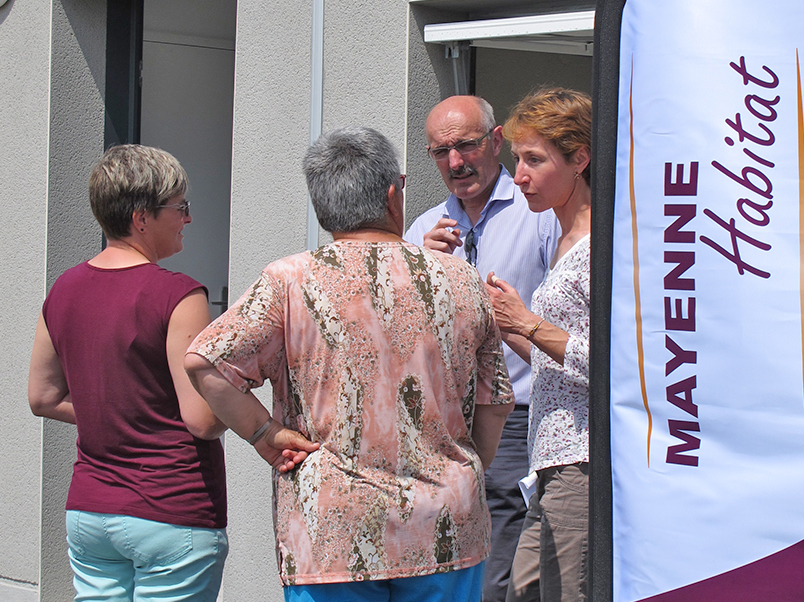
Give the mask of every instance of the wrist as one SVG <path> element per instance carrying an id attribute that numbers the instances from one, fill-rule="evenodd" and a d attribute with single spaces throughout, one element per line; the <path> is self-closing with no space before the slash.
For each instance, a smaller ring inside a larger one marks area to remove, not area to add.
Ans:
<path id="1" fill-rule="evenodd" d="M 244 438 L 250 445 L 254 446 L 259 440 L 263 438 L 268 431 L 270 426 L 274 421 L 272 417 L 269 417 L 267 421 L 259 428 L 258 428 L 250 438 L 246 439 Z"/>
<path id="2" fill-rule="evenodd" d="M 529 341 L 533 342 L 533 338 L 536 333 L 543 324 L 545 320 L 544 318 L 538 318 L 536 322 L 532 325 L 528 332 L 525 336 Z"/>

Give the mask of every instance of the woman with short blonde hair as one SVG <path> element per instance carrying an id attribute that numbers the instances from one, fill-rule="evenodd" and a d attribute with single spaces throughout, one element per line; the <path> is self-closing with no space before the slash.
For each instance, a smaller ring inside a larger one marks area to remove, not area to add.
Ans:
<path id="1" fill-rule="evenodd" d="M 502 131 L 510 142 L 516 165 L 515 179 L 534 213 L 553 209 L 563 230 L 552 263 L 544 281 L 534 293 L 529 310 L 510 285 L 490 273 L 487 283 L 503 338 L 523 359 L 530 360 L 533 372 L 530 402 L 529 432 L 530 474 L 522 481 L 531 487 L 529 506 L 512 569 L 506 601 L 575 602 L 586 599 L 587 585 L 589 421 L 589 336 L 591 188 L 590 179 L 592 103 L 587 94 L 559 88 L 544 88 L 526 97 L 513 110 Z"/>

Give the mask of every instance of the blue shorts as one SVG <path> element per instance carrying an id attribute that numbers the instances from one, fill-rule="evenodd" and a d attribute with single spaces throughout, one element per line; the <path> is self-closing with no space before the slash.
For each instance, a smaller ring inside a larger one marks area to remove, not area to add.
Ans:
<path id="1" fill-rule="evenodd" d="M 284 588 L 285 602 L 451 602 L 480 602 L 481 598 L 485 561 L 475 566 L 460 570 L 423 576 L 384 580 L 325 584 L 288 586 Z"/>
<path id="2" fill-rule="evenodd" d="M 208 529 L 174 525 L 127 516 L 68 510 L 66 516 L 70 563 L 74 573 L 75 601 L 140 602 L 156 600 L 215 602 L 220 588 L 224 563 L 229 548 L 225 529 Z"/>

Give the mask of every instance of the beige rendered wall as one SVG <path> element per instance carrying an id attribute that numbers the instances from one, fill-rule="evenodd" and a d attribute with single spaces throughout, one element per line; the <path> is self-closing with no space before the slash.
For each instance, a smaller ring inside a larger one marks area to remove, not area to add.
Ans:
<path id="1" fill-rule="evenodd" d="M 232 165 L 232 181 L 229 288 L 232 303 L 257 277 L 261 269 L 272 260 L 304 249 L 306 228 L 306 193 L 299 162 L 309 142 L 310 57 L 311 0 L 300 0 L 290 9 L 285 1 L 241 0 L 238 4 L 236 43 Z M 226 601 L 257 600 L 268 602 L 283 600 L 276 563 L 272 516 L 271 468 L 244 442 L 229 432 L 225 439 L 228 484 L 230 553 L 225 570 L 221 598 Z M 270 408 L 270 385 L 257 393 Z"/>
<path id="2" fill-rule="evenodd" d="M 3 484 L 0 488 L 0 514 L 3 518 L 4 529 L 0 551 L 0 599 L 20 598 L 36 601 L 39 579 L 39 521 L 42 423 L 32 416 L 27 404 L 27 373 L 34 328 L 45 286 L 46 213 L 47 203 L 47 148 L 51 10 L 49 0 L 9 1 L 0 11 L 0 71 L 3 75 L 0 97 L 0 193 L 4 212 L 0 221 L 0 283 L 0 333 L 0 353 L 4 359 L 0 403 L 3 409 L 3 419 L 0 423 L 0 472 Z"/>
<path id="3" fill-rule="evenodd" d="M 27 405 L 27 369 L 35 324 L 45 293 L 55 278 L 65 269 L 95 253 L 100 247 L 100 233 L 91 216 L 86 192 L 89 168 L 102 150 L 106 4 L 104 0 L 11 0 L 0 9 L 0 70 L 3 74 L 0 158 L 0 187 L 3 197 L 3 218 L 0 222 L 0 244 L 2 248 L 0 315 L 4 363 L 3 395 L 4 419 L 0 425 L 0 456 L 4 484 L 0 491 L 0 511 L 4 519 L 3 547 L 0 556 L 0 598 L 7 600 L 68 600 L 72 598 L 71 579 L 64 538 L 64 506 L 75 446 L 75 427 L 33 417 Z"/>
<path id="4" fill-rule="evenodd" d="M 88 196 L 88 181 L 92 165 L 103 153 L 106 31 L 106 0 L 52 0 L 48 163 L 47 242 L 45 273 L 45 293 L 63 271 L 95 255 L 101 248 L 101 232 L 91 213 Z M 64 525 L 64 508 L 75 456 L 76 431 L 73 426 L 50 420 L 43 420 L 42 473 L 40 600 L 44 602 L 70 600 L 72 595 L 72 575 L 67 558 L 66 532 Z"/>

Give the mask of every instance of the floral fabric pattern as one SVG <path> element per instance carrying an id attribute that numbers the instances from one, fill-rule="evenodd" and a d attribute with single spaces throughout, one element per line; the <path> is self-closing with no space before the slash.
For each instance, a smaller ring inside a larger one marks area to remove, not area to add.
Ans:
<path id="1" fill-rule="evenodd" d="M 237 303 L 200 334 L 189 350 L 208 359 L 234 386 L 245 392 L 270 380 L 273 390 L 273 416 L 322 445 L 295 471 L 287 475 L 274 474 L 275 525 L 281 578 L 284 585 L 324 583 L 417 576 L 470 567 L 482 561 L 488 553 L 490 522 L 483 487 L 483 469 L 470 435 L 475 405 L 513 403 L 497 326 L 479 275 L 465 261 L 408 244 L 337 241 L 311 252 L 301 253 L 270 264 Z"/>
<path id="2" fill-rule="evenodd" d="M 533 295 L 531 307 L 533 312 L 569 334 L 563 367 L 535 346 L 531 345 L 531 358 L 533 370 L 531 389 L 528 444 L 530 452 L 530 473 L 549 467 L 589 461 L 589 327 L 590 305 L 590 239 L 588 234 L 576 243 L 556 264 Z"/>

